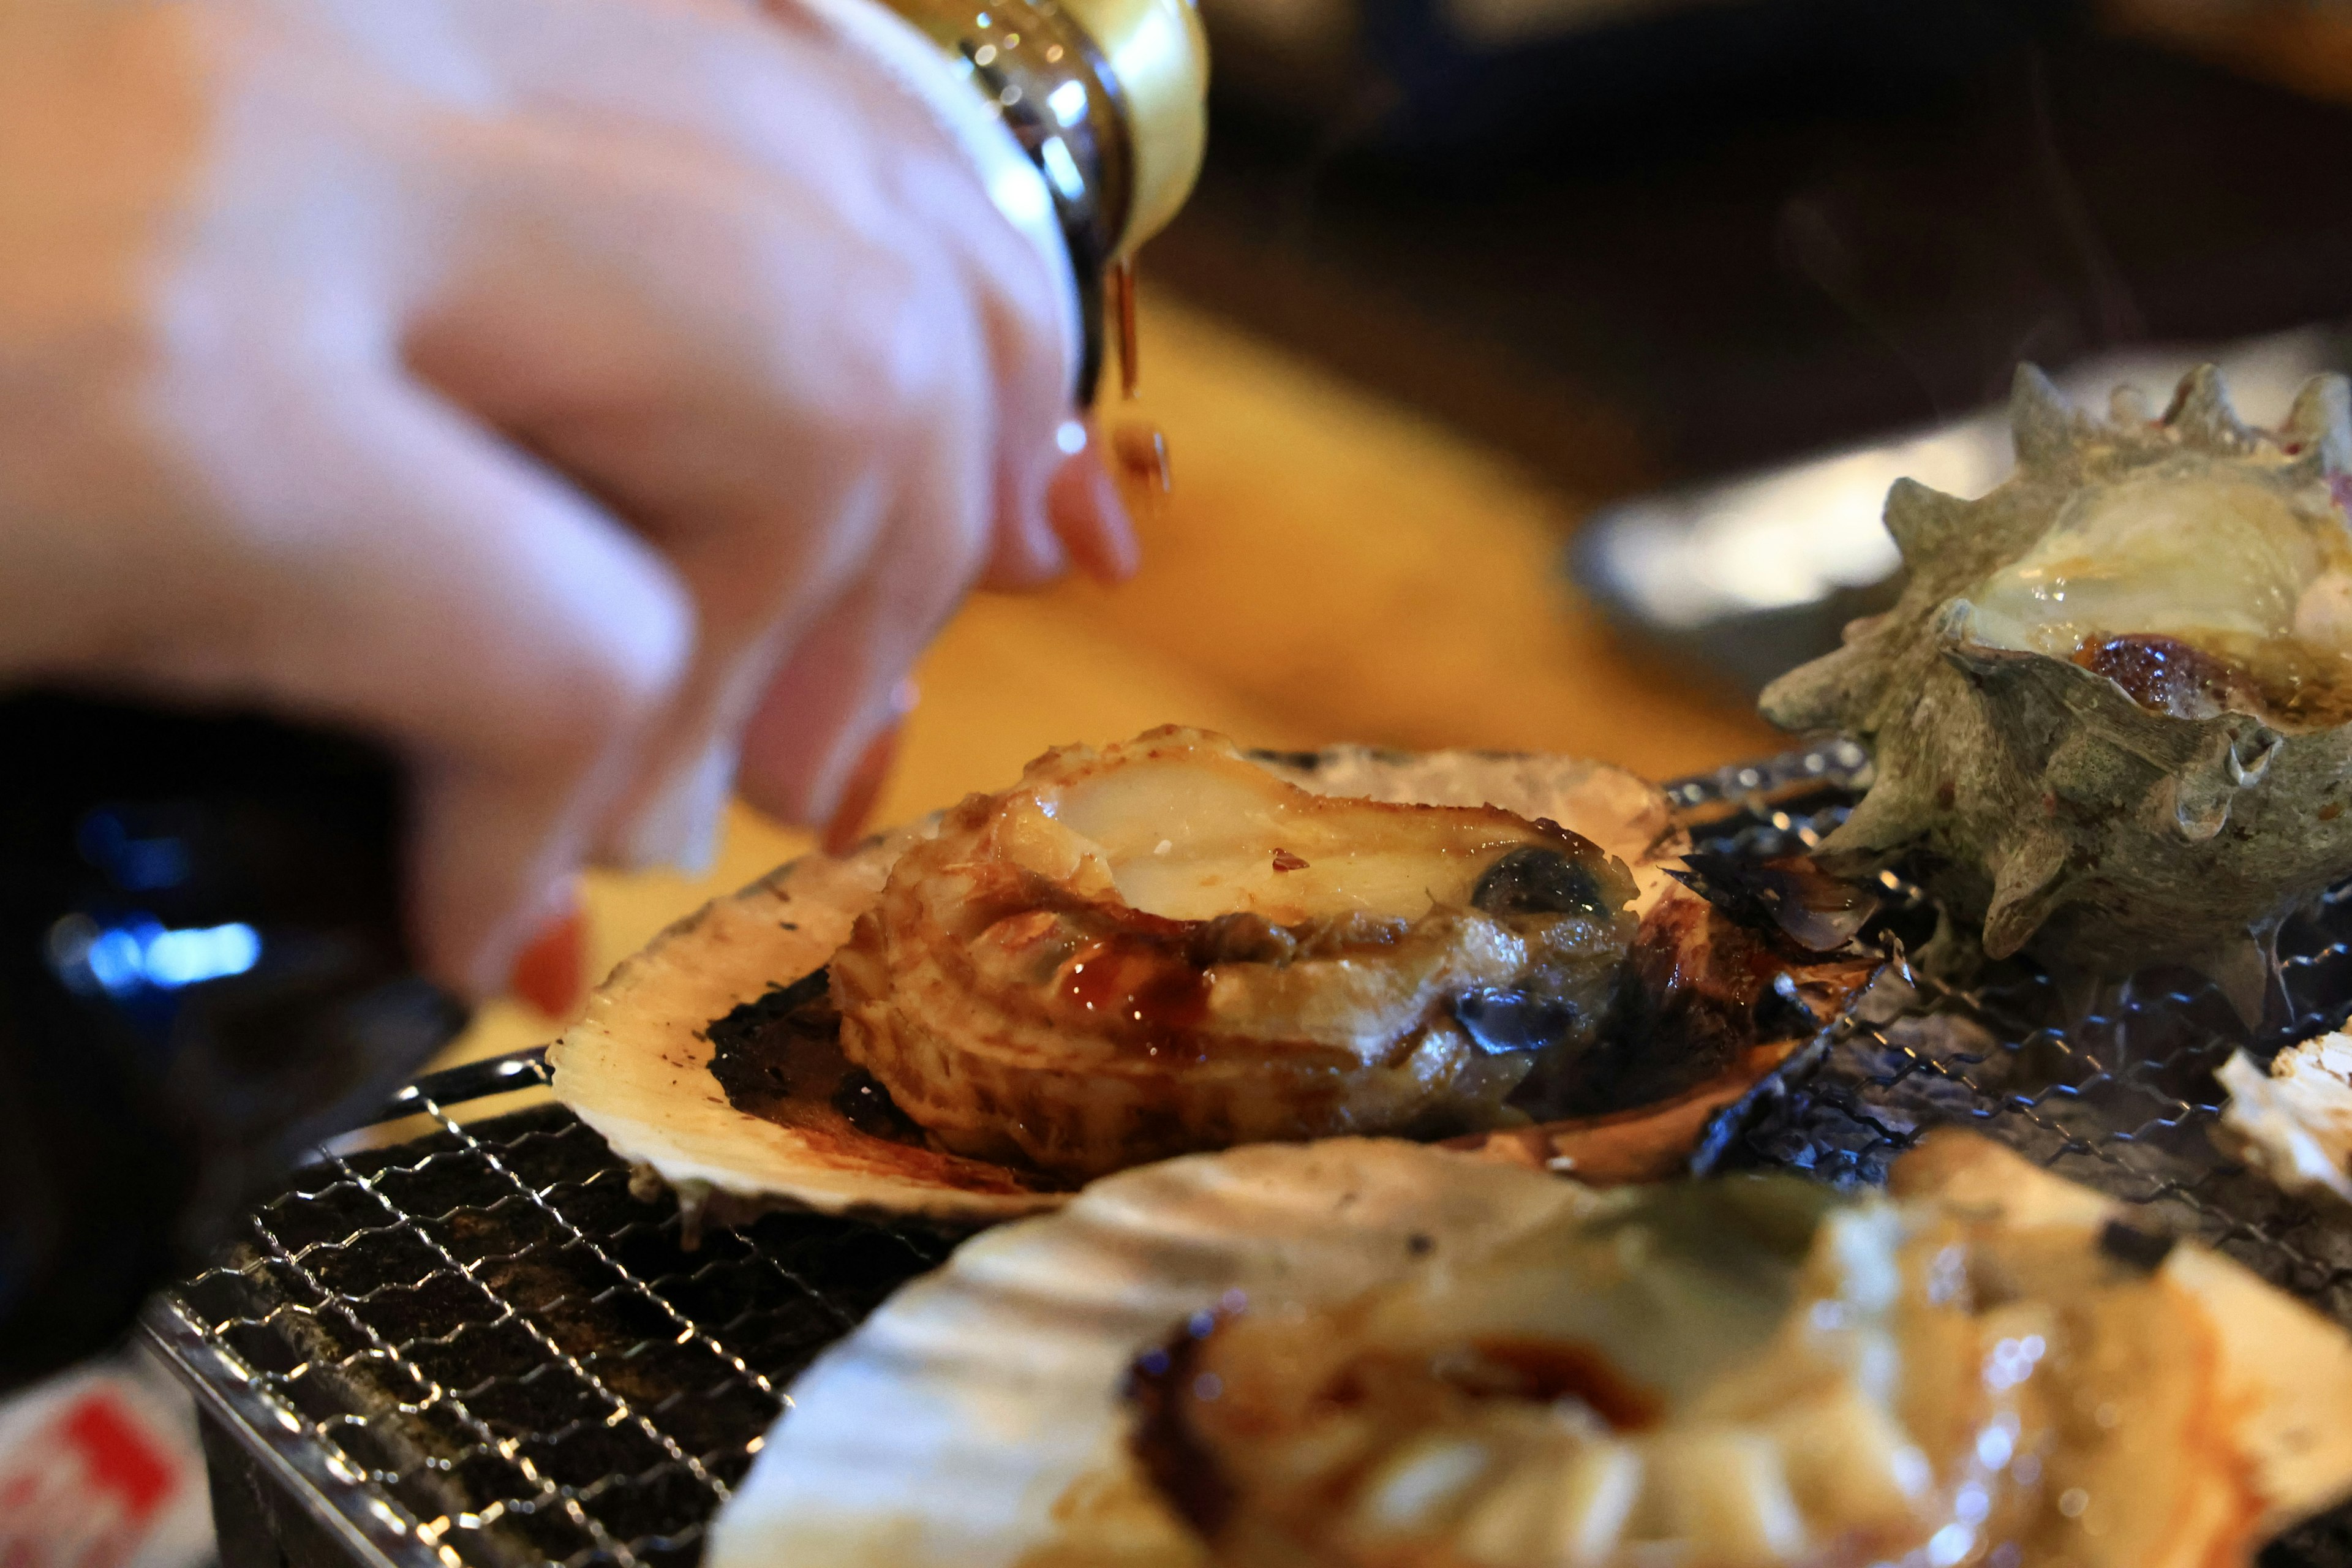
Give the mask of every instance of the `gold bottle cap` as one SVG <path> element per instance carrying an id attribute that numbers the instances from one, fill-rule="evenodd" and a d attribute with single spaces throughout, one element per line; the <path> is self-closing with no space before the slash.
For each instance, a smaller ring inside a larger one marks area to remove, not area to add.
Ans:
<path id="1" fill-rule="evenodd" d="M 1125 257 L 1167 225 L 1189 195 L 1202 166 L 1207 131 L 1208 43 L 1192 0 L 1059 0 L 1059 8 L 1082 28 L 1103 58 L 1124 101 L 1132 151 L 1132 193 L 1127 219 L 1115 249 Z"/>

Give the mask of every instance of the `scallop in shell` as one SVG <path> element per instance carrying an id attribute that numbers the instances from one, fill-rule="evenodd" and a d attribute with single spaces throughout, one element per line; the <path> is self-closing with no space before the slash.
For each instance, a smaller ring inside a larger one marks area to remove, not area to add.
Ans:
<path id="1" fill-rule="evenodd" d="M 1066 1203 L 1070 1183 L 1034 1168 L 940 1148 L 871 1076 L 844 1057 L 824 973 L 861 917 L 876 907 L 899 858 L 940 832 L 938 818 L 873 838 L 845 858 L 811 855 L 678 923 L 622 965 L 592 997 L 585 1015 L 550 1052 L 557 1092 L 624 1157 L 677 1191 L 684 1205 L 726 1221 L 778 1205 L 921 1215 L 958 1225 L 988 1224 Z M 1634 913 L 1696 902 L 1666 875 L 1681 840 L 1657 788 L 1606 765 L 1567 758 L 1459 752 L 1412 754 L 1346 747 L 1239 763 L 1319 795 L 1463 808 L 1495 804 L 1524 818 L 1559 821 L 1632 870 Z M 1703 1067 L 1690 1085 L 1675 1084 L 1658 1132 L 1615 1118 L 1588 1151 L 1573 1131 L 1505 1151 L 1514 1160 L 1589 1157 L 1598 1169 L 1641 1176 L 1687 1146 L 1703 1118 L 1776 1059 L 1778 1047 L 1759 1047 Z M 1269 884 L 1276 875 L 1270 850 L 1259 870 Z"/>
<path id="2" fill-rule="evenodd" d="M 1505 1103 L 1526 1079 L 1592 1045 L 1637 928 L 1634 881 L 1623 864 L 1567 828 L 1493 807 L 1404 805 L 1315 794 L 1273 775 L 1220 737 L 1171 727 L 1109 748 L 1068 747 L 1038 759 L 1012 789 L 971 798 L 902 857 L 831 966 L 845 1051 L 948 1150 L 1081 1178 L 1200 1148 L 1360 1132 L 1462 1133 L 1521 1121 Z"/>
<path id="3" fill-rule="evenodd" d="M 1783 1177 L 1739 1178 L 1607 1193 L 1388 1141 L 1339 1141 L 1188 1157 L 1100 1181 L 1062 1214 L 992 1231 L 901 1292 L 810 1370 L 710 1538 L 709 1568 L 791 1562 L 797 1568 L 1236 1568 L 1311 1563 L 1339 1568 L 1822 1564 L 1855 1562 L 2073 1561 L 2085 1568 L 2242 1563 L 2263 1538 L 2352 1489 L 2352 1344 L 2341 1330 L 2215 1253 L 2136 1228 L 2133 1213 L 1971 1136 L 1942 1133 L 1897 1166 L 1894 1197 L 1843 1195 Z"/>
<path id="4" fill-rule="evenodd" d="M 1982 952 L 1998 958 L 2021 950 L 2089 976 L 2123 974 L 2157 960 L 2187 963 L 2217 979 L 2245 1015 L 2260 1013 L 2276 929 L 2291 910 L 2352 868 L 2352 543 L 2344 508 L 2352 447 L 2344 380 L 2315 378 L 2275 433 L 2242 424 L 2210 366 L 2189 376 L 2161 419 L 2124 392 L 2108 419 L 2075 413 L 2032 367 L 2022 369 L 2011 405 L 2019 470 L 1981 500 L 1961 500 L 1904 480 L 1889 495 L 1885 521 L 1902 552 L 1909 580 L 1895 609 L 1848 626 L 1844 647 L 1776 680 L 1761 699 L 1766 716 L 1792 731 L 1844 730 L 1872 751 L 1877 782 L 1818 858 L 1846 869 L 1907 862 L 1924 877 L 1949 920 L 1980 932 Z"/>

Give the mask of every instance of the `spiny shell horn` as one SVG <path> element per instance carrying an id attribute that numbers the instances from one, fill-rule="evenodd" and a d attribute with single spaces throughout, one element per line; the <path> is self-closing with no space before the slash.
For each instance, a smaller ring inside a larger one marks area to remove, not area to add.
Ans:
<path id="1" fill-rule="evenodd" d="M 2256 437 L 2237 416 L 2220 369 L 2210 363 L 2197 367 L 2182 381 L 2164 420 L 2168 426 L 2189 445 L 2224 455 L 2233 455 L 2252 449 Z"/>

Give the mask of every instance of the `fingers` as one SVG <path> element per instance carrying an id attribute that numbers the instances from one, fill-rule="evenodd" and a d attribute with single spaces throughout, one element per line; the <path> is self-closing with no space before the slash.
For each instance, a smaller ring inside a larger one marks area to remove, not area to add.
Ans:
<path id="1" fill-rule="evenodd" d="M 964 83 L 944 79 L 950 100 L 937 103 L 904 74 L 879 68 L 830 26 L 840 19 L 775 0 L 766 14 L 714 48 L 709 17 L 650 10 L 637 0 L 566 0 L 561 27 L 573 50 L 599 28 L 611 30 L 633 68 L 616 79 L 549 66 L 550 0 L 494 0 L 479 15 L 488 47 L 516 58 L 533 102 L 625 113 L 635 122 L 688 132 L 765 172 L 807 185 L 856 217 L 868 237 L 883 237 L 889 225 L 872 211 L 919 214 L 966 278 L 997 374 L 992 413 L 999 426 L 996 534 L 989 580 L 1022 586 L 1057 577 L 1072 562 L 1067 537 L 1084 546 L 1081 565 L 1115 574 L 1133 552 L 1112 486 L 1078 487 L 1063 508 L 1076 512 L 1066 527 L 1048 499 L 1087 433 L 1069 414 L 1068 306 L 1032 241 L 990 204 L 957 139 L 932 123 L 970 96 Z M 1060 239 L 1047 237 L 1058 265 Z"/>
<path id="2" fill-rule="evenodd" d="M 513 963 L 508 990 L 548 1018 L 560 1020 L 570 1016 L 584 997 L 587 988 L 587 922 L 574 892 L 571 904 L 542 921 Z"/>
<path id="3" fill-rule="evenodd" d="M 1036 174 L 962 80 L 939 69 L 935 51 L 902 24 L 863 7 L 772 0 L 763 14 L 707 0 L 474 0 L 455 17 L 467 37 L 533 113 L 572 132 L 585 119 L 615 140 L 652 142 L 757 173 L 795 192 L 878 248 L 901 247 L 910 218 L 927 245 L 951 258 L 971 285 L 972 306 L 995 357 L 1008 462 L 1006 501 L 1035 511 L 1052 474 L 1051 436 L 1066 413 L 1079 337 L 1061 240 Z M 1023 175 L 1037 209 L 1017 223 L 990 187 L 991 176 Z"/>
<path id="4" fill-rule="evenodd" d="M 597 823 L 627 784 L 639 744 L 684 679 L 693 644 L 693 607 L 677 576 L 657 553 L 579 497 L 383 370 L 311 364 L 248 363 L 229 374 L 183 374 L 158 389 L 158 413 L 189 447 L 195 479 L 221 509 L 220 525 L 178 555 L 172 619 L 145 625 L 121 648 L 123 676 L 215 695 L 245 693 L 395 740 L 412 762 L 410 921 L 423 964 L 437 980 L 475 996 L 496 994 L 529 936 L 564 902 Z"/>
<path id="5" fill-rule="evenodd" d="M 924 420 L 969 420 L 955 402 L 972 377 L 941 365 L 955 351 L 921 341 L 927 282 L 905 258 L 870 248 L 814 211 L 793 236 L 782 201 L 698 196 L 666 172 L 622 163 L 597 193 L 546 200 L 540 170 L 523 183 L 546 207 L 532 244 L 490 258 L 410 342 L 419 372 L 586 489 L 665 553 L 695 598 L 699 633 L 694 665 L 600 847 L 632 858 L 677 855 L 707 831 L 719 803 L 705 761 L 746 718 L 778 661 L 866 566 L 896 501 L 898 472 Z M 635 241 L 648 231 L 667 237 L 657 252 Z"/>
<path id="6" fill-rule="evenodd" d="M 1085 426 L 1074 417 L 1069 399 L 1079 345 L 1064 243 L 1048 222 L 1043 234 L 1008 218 L 973 178 L 974 154 L 1011 150 L 999 127 L 961 125 L 953 138 L 907 138 L 894 143 L 883 170 L 901 204 L 935 217 L 950 233 L 962 268 L 976 282 L 975 300 L 995 375 L 993 414 L 998 426 L 992 541 L 987 581 L 1007 586 L 1033 585 L 1062 574 L 1071 556 L 1056 529 L 1048 498 L 1068 455 L 1085 441 Z M 772 15 L 809 17 L 836 31 L 844 46 L 844 74 L 869 105 L 877 122 L 902 115 L 909 102 L 945 124 L 971 112 L 973 100 L 967 85 L 937 72 L 911 70 L 890 59 L 889 39 L 869 36 L 857 21 L 866 13 L 825 0 L 769 0 Z M 1008 171 L 1036 181 L 1023 154 L 1012 151 Z M 1036 350 L 1059 329 L 1059 357 Z"/>
<path id="7" fill-rule="evenodd" d="M 784 26 L 719 0 L 223 0 L 180 16 L 202 49 L 200 120 L 160 221 L 134 202 L 121 265 L 62 279 L 74 300 L 121 278 L 121 372 L 89 399 L 47 398 L 46 414 L 121 438 L 73 469 L 66 525 L 0 550 L 89 565 L 89 590 L 34 628 L 0 627 L 0 655 L 183 693 L 257 701 L 381 734 L 410 757 L 416 786 L 412 919 L 436 976 L 478 995 L 493 990 L 593 847 L 685 845 L 717 811 L 737 729 L 751 722 L 746 773 L 761 799 L 805 819 L 843 802 L 907 668 L 984 564 L 1034 580 L 1074 555 L 1107 560 L 1086 496 L 1053 513 L 1075 341 L 1065 261 L 973 174 L 971 125 L 1034 188 L 1037 177 L 960 82 L 932 69 L 937 101 L 827 9 Z"/>
<path id="8" fill-rule="evenodd" d="M 911 668 L 911 658 L 894 670 L 869 645 L 878 618 L 872 595 L 861 592 L 844 603 L 792 656 L 744 728 L 737 785 L 746 802 L 782 821 L 811 825 L 828 822 L 846 798 L 861 756 L 895 727 L 895 718 L 880 697 Z"/>
<path id="9" fill-rule="evenodd" d="M 310 661 L 294 699 L 394 737 L 417 759 L 417 922 L 435 972 L 478 993 L 492 988 L 583 854 L 679 854 L 715 822 L 734 735 L 743 728 L 746 793 L 792 818 L 821 820 L 850 793 L 858 758 L 891 722 L 891 691 L 983 565 L 1034 579 L 1080 548 L 1103 561 L 1104 525 L 1080 495 L 1061 531 L 1047 506 L 1062 465 L 1070 350 L 1065 280 L 1002 211 L 920 97 L 818 26 L 795 34 L 699 0 L 481 0 L 398 28 L 360 0 L 312 0 L 272 9 L 297 55 L 403 38 L 400 85 L 432 112 L 396 112 L 390 89 L 346 58 L 294 81 L 368 81 L 373 144 L 353 153 L 383 201 L 427 204 L 379 220 L 403 237 L 356 259 L 390 295 L 398 354 L 439 397 L 376 395 L 369 408 L 303 387 L 320 405 L 269 433 L 302 443 L 302 476 L 228 510 L 286 519 L 278 542 L 329 535 L 303 590 L 319 605 L 368 601 L 342 627 L 278 622 L 229 677 L 268 689 L 271 660 Z M 330 277 L 313 321 L 340 321 Z"/>
<path id="10" fill-rule="evenodd" d="M 574 138 L 527 138 L 501 143 L 469 220 L 489 234 L 415 312 L 404 346 L 417 373 L 567 476 L 663 550 L 696 598 L 699 635 L 696 666 L 657 736 L 606 848 L 667 855 L 696 836 L 675 803 L 700 799 L 705 827 L 719 805 L 703 764 L 749 718 L 781 666 L 813 671 L 848 667 L 808 645 L 827 616 L 838 642 L 842 614 L 898 618 L 864 633 L 894 647 L 895 668 L 858 666 L 861 689 L 835 701 L 800 681 L 792 721 L 810 732 L 792 746 L 772 736 L 747 766 L 770 805 L 789 798 L 801 816 L 839 791 L 831 769 L 854 739 L 826 726 L 860 727 L 994 548 L 1004 573 L 1035 579 L 1061 570 L 1067 555 L 1046 513 L 1065 393 L 1053 283 L 950 147 L 885 89 L 868 85 L 839 113 L 855 125 L 867 184 L 856 199 L 835 198 L 827 171 L 801 171 L 807 149 L 761 142 L 757 124 L 698 125 L 696 135 L 735 139 L 714 154 L 630 133 L 585 148 Z M 866 589 L 861 611 L 833 612 L 871 566 L 892 528 L 893 586 Z M 501 0 L 491 10 L 530 11 L 530 0 Z"/>
<path id="11" fill-rule="evenodd" d="M 1100 583 L 1114 584 L 1132 576 L 1140 564 L 1140 552 L 1133 526 L 1117 486 L 1102 461 L 1096 426 L 1090 422 L 1081 426 L 1087 445 L 1067 458 L 1055 473 L 1047 503 L 1051 524 L 1078 568 Z"/>
<path id="12" fill-rule="evenodd" d="M 842 814 L 856 785 L 859 763 L 881 737 L 896 730 L 905 717 L 908 671 L 961 596 L 961 588 L 944 592 L 945 575 L 887 551 L 877 557 L 876 574 L 840 600 L 808 637 L 796 647 L 763 696 L 743 732 L 738 788 L 747 802 L 783 820 L 814 825 L 829 823 Z"/>
<path id="13" fill-rule="evenodd" d="M 1053 516 L 1050 487 L 1045 505 L 1033 510 L 1021 507 L 1017 496 L 1001 497 L 992 535 L 992 549 L 982 585 L 999 590 L 1034 588 L 1060 577 L 1069 568 L 1070 557 Z M 1075 418 L 1063 421 L 1056 432 L 1056 450 L 1065 453 L 1085 450 L 1086 426 Z"/>
<path id="14" fill-rule="evenodd" d="M 825 821 L 819 845 L 828 855 L 847 856 L 865 834 L 894 767 L 904 721 L 916 705 L 917 694 L 913 680 L 901 680 L 894 689 L 885 725 L 866 744 L 851 771 Z"/>
<path id="15" fill-rule="evenodd" d="M 984 586 L 1001 590 L 1028 589 L 1052 580 L 1072 564 L 1100 584 L 1114 584 L 1130 578 L 1140 566 L 1140 547 L 1119 489 L 1102 461 L 1101 447 L 1093 422 L 1072 419 L 1063 423 L 1056 445 L 1063 457 L 1055 468 L 1040 517 L 1001 514 Z"/>

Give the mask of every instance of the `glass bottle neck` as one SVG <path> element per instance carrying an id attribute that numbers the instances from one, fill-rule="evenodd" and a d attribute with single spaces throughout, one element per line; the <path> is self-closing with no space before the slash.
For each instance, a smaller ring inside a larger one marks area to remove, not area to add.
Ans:
<path id="1" fill-rule="evenodd" d="M 1132 210 L 1135 153 L 1118 84 L 1090 37 L 1052 0 L 887 0 L 891 6 L 948 52 L 956 68 L 992 106 L 1042 174 L 1055 205 L 1076 280 L 1085 340 L 1076 393 L 1082 406 L 1093 401 L 1105 361 L 1105 280 Z"/>

